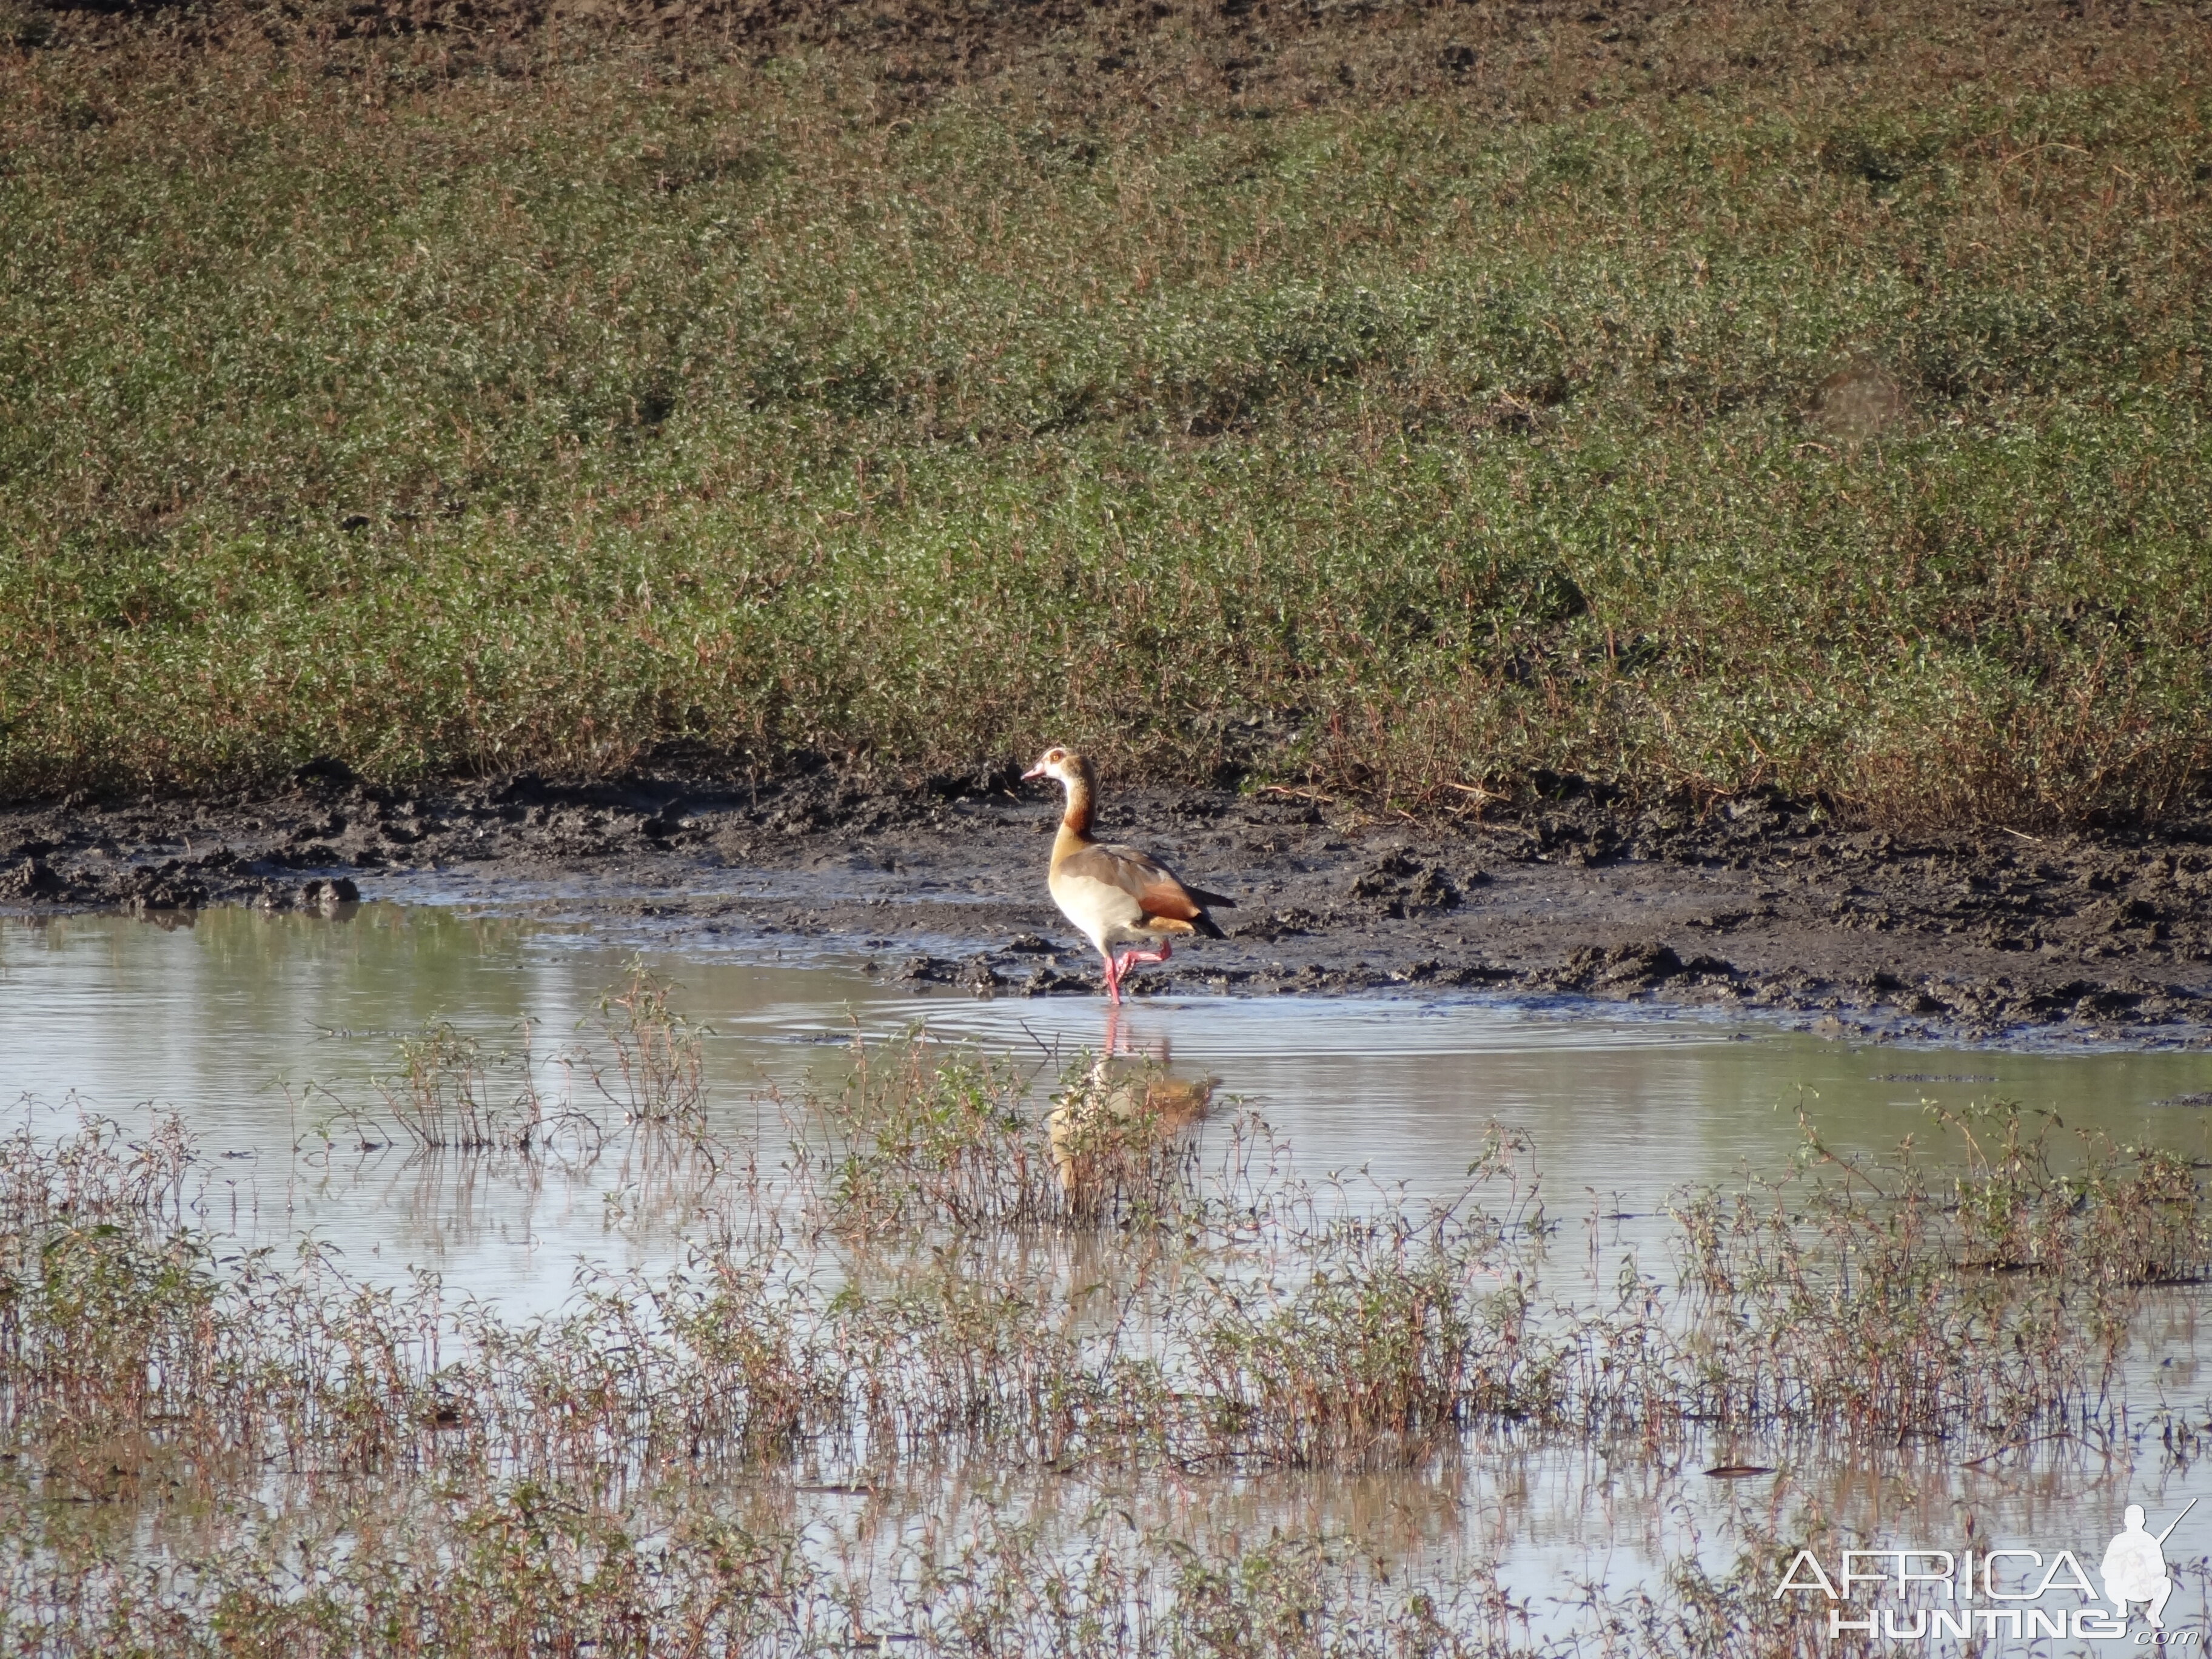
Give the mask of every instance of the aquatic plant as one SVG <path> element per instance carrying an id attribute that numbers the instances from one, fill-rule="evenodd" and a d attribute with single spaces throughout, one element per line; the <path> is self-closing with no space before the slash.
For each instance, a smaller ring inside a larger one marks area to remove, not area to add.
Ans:
<path id="1" fill-rule="evenodd" d="M 2118 1360 L 2142 1310 L 2212 1266 L 2212 1203 L 2189 1160 L 2079 1134 L 2002 1103 L 1935 1121 L 1942 1145 L 1847 1157 L 1805 1122 L 1802 1156 L 1786 1170 L 1677 1197 L 1672 1272 L 1632 1261 L 1597 1295 L 1560 1276 L 1526 1139 L 1499 1129 L 1461 1192 L 1437 1200 L 1299 1175 L 1255 1119 L 1227 1118 L 1202 1158 L 1182 1129 L 1149 1124 L 1112 1201 L 1075 1203 L 1054 1155 L 1051 1112 L 1149 1074 L 1073 1066 L 1048 1099 L 1019 1066 L 917 1039 L 859 1052 L 843 1087 L 782 1103 L 793 1152 L 777 1165 L 708 1133 L 631 1135 L 699 1158 L 684 1259 L 665 1273 L 586 1273 L 562 1309 L 527 1319 L 449 1296 L 433 1275 L 365 1284 L 327 1244 L 238 1249 L 210 1223 L 204 1164 L 173 1116 L 134 1133 L 104 1118 L 0 1141 L 0 1651 L 77 1652 L 131 1639 L 165 1652 L 645 1651 L 812 1652 L 897 1638 L 918 1650 L 1134 1654 L 1552 1650 L 1484 1577 L 1388 1578 L 1325 1539 L 1252 1540 L 1231 1523 L 1121 1521 L 1116 1489 L 1270 1469 L 1432 1471 L 1500 1435 L 1663 1457 L 1695 1438 L 1857 1454 L 1941 1437 L 1948 1458 L 2008 1456 L 2043 1436 L 2108 1448 L 2130 1431 Z M 1797 1651 L 1804 1633 L 1747 1588 L 1764 1559 L 1625 1602 L 1590 1591 L 1583 1637 L 1595 1650 L 1728 1655 Z M 850 1498 L 861 1520 L 831 1551 L 796 1504 L 810 1487 Z M 422 1049 L 423 1088 L 447 1103 L 476 1063 L 465 1045 Z"/>
<path id="2" fill-rule="evenodd" d="M 599 1036 L 611 1054 L 611 1067 L 581 1059 L 597 1091 L 630 1122 L 684 1126 L 696 1130 L 703 1125 L 707 1100 L 702 1041 L 709 1032 L 672 1007 L 670 997 L 678 986 L 651 973 L 640 957 L 629 962 L 625 981 L 600 998 Z"/>
<path id="3" fill-rule="evenodd" d="M 1430 1215 L 1342 1219 L 1295 1241 L 1293 1285 L 1218 1279 L 1198 1307 L 1188 1338 L 1220 1447 L 1243 1460 L 1302 1466 L 1388 1449 L 1399 1459 L 1425 1450 L 1422 1442 L 1455 1430 L 1479 1413 L 1519 1414 L 1528 1407 L 1514 1365 L 1522 1349 L 1527 1307 L 1516 1286 L 1478 1296 L 1470 1285 L 1492 1265 L 1496 1235 L 1446 1209 Z"/>
<path id="4" fill-rule="evenodd" d="M 1196 1157 L 1191 1140 L 1179 1133 L 1201 1116 L 1211 1086 L 1165 1078 L 1156 1066 L 1078 1056 L 1042 1115 L 1033 1106 L 1034 1070 L 963 1049 L 944 1049 L 921 1034 L 884 1052 L 855 1043 L 854 1067 L 838 1091 L 809 1097 L 787 1115 L 795 1177 L 819 1199 L 821 1224 L 854 1237 L 943 1228 L 960 1234 L 1077 1220 L 1139 1227 L 1158 1226 L 1184 1212 L 1195 1191 Z"/>
<path id="5" fill-rule="evenodd" d="M 1019 1068 L 963 1050 L 940 1053 L 922 1036 L 885 1051 L 855 1043 L 853 1069 L 837 1091 L 808 1098 L 791 1124 L 795 1178 L 817 1194 L 823 1224 L 857 1237 L 933 1226 L 966 1231 L 1036 1223 L 1056 1215 L 1059 1207 L 1049 1162 L 1024 1109 L 1030 1079 Z"/>
<path id="6" fill-rule="evenodd" d="M 398 1072 L 378 1082 L 386 1109 L 398 1128 L 420 1148 L 479 1151 L 499 1147 L 526 1151 L 544 1133 L 548 1111 L 537 1085 L 526 1026 L 520 1052 L 487 1054 L 480 1039 L 441 1020 L 398 1040 Z M 508 1074 L 503 1087 L 498 1074 Z"/>

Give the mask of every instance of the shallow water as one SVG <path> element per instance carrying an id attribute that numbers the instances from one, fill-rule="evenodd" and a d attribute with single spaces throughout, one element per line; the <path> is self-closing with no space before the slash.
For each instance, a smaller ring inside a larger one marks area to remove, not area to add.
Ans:
<path id="1" fill-rule="evenodd" d="M 914 1029 L 1036 1062 L 1048 1079 L 1083 1051 L 1146 1054 L 1252 1103 L 1290 1142 L 1305 1172 L 1354 1171 L 1423 1194 L 1454 1188 L 1495 1120 L 1528 1132 L 1554 1216 L 1644 1218 L 1673 1188 L 1783 1164 L 1798 1143 L 1801 1107 L 1838 1146 L 1883 1149 L 1927 1127 L 1927 1102 L 1955 1108 L 2001 1097 L 2114 1133 L 2197 1151 L 2206 1146 L 2212 1111 L 2166 1103 L 2212 1088 L 2212 1056 L 2179 1054 L 2049 1054 L 1860 1047 L 1668 1011 L 1450 997 L 1138 999 L 1117 1012 L 1096 998 L 987 999 L 871 982 L 851 960 L 775 961 L 773 942 L 756 940 L 750 953 L 647 954 L 647 965 L 680 982 L 679 1006 L 712 1029 L 705 1052 L 717 1121 L 762 1120 L 761 1091 L 842 1076 L 847 1042 Z M 368 904 L 346 921 L 221 909 L 167 930 L 112 915 L 0 921 L 0 1097 L 119 1114 L 149 1101 L 174 1106 L 232 1170 L 240 1212 L 275 1236 L 310 1226 L 357 1255 L 392 1252 L 475 1293 L 537 1306 L 563 1293 L 578 1253 L 629 1263 L 652 1254 L 652 1229 L 611 1235 L 603 1209 L 611 1170 L 547 1174 L 527 1192 L 425 1167 L 385 1125 L 376 1079 L 395 1069 L 397 1039 L 434 1019 L 511 1046 L 529 1018 L 540 1077 L 605 1115 L 585 1080 L 556 1066 L 630 957 L 591 932 L 439 908 Z M 327 1133 L 332 1148 L 303 1166 L 294 1147 L 319 1148 Z"/>
<path id="2" fill-rule="evenodd" d="M 820 951 L 779 962 L 777 940 L 756 934 L 647 957 L 652 969 L 680 982 L 679 1006 L 712 1028 L 707 1061 L 717 1125 L 782 1133 L 769 1091 L 833 1082 L 848 1066 L 847 1042 L 912 1029 L 1034 1061 L 1046 1081 L 1085 1050 L 1147 1054 L 1252 1104 L 1290 1144 L 1302 1170 L 1425 1194 L 1455 1189 L 1494 1119 L 1528 1133 L 1551 1213 L 1569 1224 L 1553 1249 L 1607 1283 L 1621 1253 L 1656 1243 L 1668 1192 L 1753 1167 L 1778 1170 L 1798 1145 L 1801 1107 L 1838 1147 L 1882 1149 L 1928 1127 L 1927 1102 L 1954 1108 L 1999 1097 L 2203 1157 L 2212 1112 L 2172 1102 L 2212 1088 L 2212 1056 L 2170 1054 L 2031 1054 L 1854 1046 L 1679 1013 L 1468 998 L 1139 1000 L 1117 1014 L 1094 999 L 993 1000 L 871 982 L 858 961 Z M 273 1243 L 313 1231 L 371 1280 L 433 1268 L 454 1289 L 524 1313 L 560 1303 L 580 1261 L 647 1270 L 674 1258 L 684 1206 L 619 1139 L 593 1160 L 415 1156 L 385 1121 L 375 1079 L 392 1068 L 398 1036 L 441 1018 L 493 1041 L 514 1042 L 526 1018 L 545 1086 L 592 1103 L 586 1071 L 557 1064 L 629 957 L 603 931 L 446 906 L 370 904 L 343 921 L 218 910 L 171 929 L 109 916 L 0 920 L 0 1107 L 57 1131 L 85 1109 L 131 1120 L 151 1101 L 177 1108 L 216 1161 L 209 1222 Z M 1750 1528 L 1784 1528 L 1808 1504 L 1875 1538 L 1954 1547 L 1962 1511 L 1981 1535 L 2096 1553 L 2130 1499 L 2167 1516 L 2212 1484 L 2195 1466 L 2114 1467 L 2094 1456 L 1966 1468 L 1935 1447 L 1741 1481 L 1705 1480 L 1698 1467 L 1733 1449 L 1695 1442 L 1657 1459 L 1495 1443 L 1428 1474 L 1170 1480 L 1131 1498 L 1351 1531 L 1449 1576 L 1467 1560 L 1493 1560 L 1519 1595 L 1562 1595 L 1577 1575 L 1632 1583 L 1685 1553 L 1727 1567 Z M 2133 1372 L 2141 1401 L 2203 1401 L 2191 1345 L 2196 1292 L 2166 1306 Z M 2193 1512 L 2167 1547 L 2175 1561 L 2212 1549 L 2212 1503 Z M 821 1525 L 844 1526 L 836 1498 L 822 1498 Z"/>

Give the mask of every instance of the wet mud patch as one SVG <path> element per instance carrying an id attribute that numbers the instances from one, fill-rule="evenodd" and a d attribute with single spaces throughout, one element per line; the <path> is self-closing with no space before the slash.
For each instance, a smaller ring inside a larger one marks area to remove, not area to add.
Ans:
<path id="1" fill-rule="evenodd" d="M 2204 1044 L 2212 1022 L 2212 818 L 2034 838 L 2007 831 L 1908 836 L 1839 830 L 1813 805 L 1765 792 L 1700 813 L 1680 804 L 1640 806 L 1570 779 L 1541 795 L 1448 822 L 1378 821 L 1321 801 L 1213 789 L 1108 794 L 1102 830 L 1156 850 L 1189 878 L 1236 896 L 1224 940 L 1192 944 L 1130 980 L 1134 995 L 1466 991 L 1652 1001 L 1764 1012 L 1842 1038 Z M 0 907 L 20 910 L 115 908 L 175 919 L 216 903 L 338 913 L 359 897 L 430 898 L 458 890 L 493 906 L 558 905 L 585 919 L 848 956 L 917 991 L 997 995 L 1097 994 L 1097 963 L 1048 902 L 1042 878 L 1058 803 L 1000 769 L 890 789 L 823 768 L 769 782 L 699 774 L 643 775 L 580 786 L 524 775 L 413 793 L 365 785 L 337 763 L 319 763 L 274 793 L 222 800 L 70 800 L 0 811 Z"/>

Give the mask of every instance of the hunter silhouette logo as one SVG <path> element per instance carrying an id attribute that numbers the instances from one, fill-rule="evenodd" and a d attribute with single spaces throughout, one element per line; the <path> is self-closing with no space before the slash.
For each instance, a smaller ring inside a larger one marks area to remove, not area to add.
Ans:
<path id="1" fill-rule="evenodd" d="M 2162 1613 L 2172 1589 L 2162 1553 L 2164 1542 L 2198 1500 L 2192 1499 L 2164 1530 L 2154 1535 L 2147 1530 L 2146 1512 L 2142 1505 L 2130 1504 L 2124 1514 L 2124 1530 L 2111 1540 L 2100 1568 L 2106 1597 L 2112 1602 L 2117 1618 L 2126 1620 L 2130 1602 L 2147 1601 L 2148 1622 L 2154 1629 L 2164 1629 Z"/>
<path id="2" fill-rule="evenodd" d="M 2131 1504 L 2099 1563 L 2101 1596 L 2081 1559 L 2069 1549 L 2050 1553 L 2020 1547 L 1971 1548 L 1962 1552 L 1923 1548 L 1845 1550 L 1834 1572 L 1809 1548 L 1796 1552 L 1775 1592 L 1776 1598 L 1813 1594 L 1825 1597 L 1830 1637 L 1852 1633 L 1894 1642 L 2053 1638 L 2129 1640 L 2134 1609 L 2142 1607 L 2148 1628 L 2132 1637 L 2135 1644 L 2192 1648 L 2203 1643 L 2203 1631 L 2167 1631 L 2163 1614 L 2174 1587 L 2163 1554 L 2166 1542 L 2198 1501 L 2193 1498 L 2162 1530 L 2151 1532 L 2144 1506 Z"/>

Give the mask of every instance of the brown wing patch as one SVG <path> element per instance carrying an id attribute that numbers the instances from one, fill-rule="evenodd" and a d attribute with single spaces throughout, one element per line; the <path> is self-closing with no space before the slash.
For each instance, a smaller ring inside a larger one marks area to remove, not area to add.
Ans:
<path id="1" fill-rule="evenodd" d="M 1146 854 L 1124 846 L 1096 844 L 1067 859 L 1060 867 L 1067 874 L 1109 884 L 1130 895 L 1146 915 L 1189 922 L 1201 914 L 1201 908 L 1171 871 Z"/>
<path id="2" fill-rule="evenodd" d="M 1137 896 L 1140 908 L 1150 916 L 1188 923 L 1200 914 L 1200 907 L 1173 878 L 1170 877 L 1165 882 L 1148 888 Z"/>

